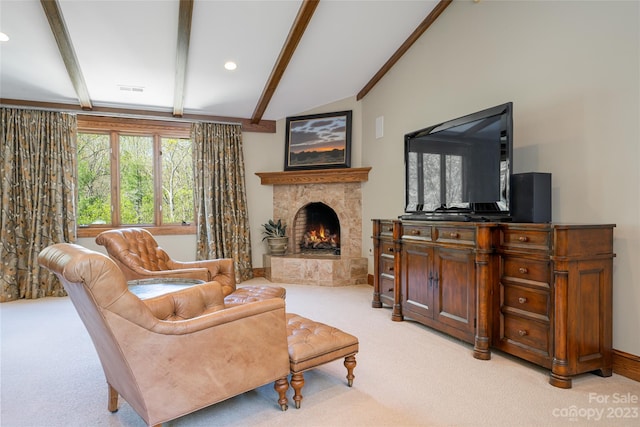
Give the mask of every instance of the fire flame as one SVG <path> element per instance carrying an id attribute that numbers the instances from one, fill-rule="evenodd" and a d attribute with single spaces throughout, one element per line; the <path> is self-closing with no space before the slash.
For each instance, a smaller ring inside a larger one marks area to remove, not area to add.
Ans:
<path id="1" fill-rule="evenodd" d="M 304 246 L 311 247 L 315 247 L 319 244 L 329 244 L 333 247 L 337 247 L 338 243 L 338 236 L 335 234 L 331 234 L 331 231 L 326 229 L 324 225 L 320 224 L 314 228 L 309 229 L 306 234 L 305 238 L 305 242 Z"/>

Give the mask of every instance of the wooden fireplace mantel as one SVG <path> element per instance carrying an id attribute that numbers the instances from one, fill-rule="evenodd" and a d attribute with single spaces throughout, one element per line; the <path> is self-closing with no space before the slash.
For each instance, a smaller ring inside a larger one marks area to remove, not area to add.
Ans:
<path id="1" fill-rule="evenodd" d="M 338 183 L 361 182 L 368 181 L 368 174 L 372 167 L 365 167 L 363 168 L 345 168 L 333 169 L 311 170 L 304 170 L 273 172 L 256 172 L 255 174 L 261 178 L 261 185 L 288 185 L 305 184 L 328 183 Z"/>

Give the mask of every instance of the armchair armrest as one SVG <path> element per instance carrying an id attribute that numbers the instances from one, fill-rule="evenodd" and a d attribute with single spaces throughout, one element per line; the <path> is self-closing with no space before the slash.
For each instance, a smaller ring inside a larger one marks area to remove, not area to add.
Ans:
<path id="1" fill-rule="evenodd" d="M 253 317 L 257 317 L 262 314 L 273 312 L 281 311 L 282 322 L 282 326 L 286 331 L 286 321 L 284 312 L 285 306 L 285 301 L 278 298 L 249 303 L 209 313 L 193 318 L 185 320 L 171 321 L 158 320 L 150 329 L 154 333 L 165 335 L 182 335 L 191 334 L 211 328 Z"/>
<path id="2" fill-rule="evenodd" d="M 154 316 L 161 320 L 168 320 L 173 321 L 180 320 L 184 320 L 211 313 L 225 308 L 221 285 L 217 282 L 209 282 L 159 296 L 143 300 L 144 304 L 149 308 Z"/>
<path id="3" fill-rule="evenodd" d="M 168 266 L 172 269 L 206 269 L 208 274 L 206 281 L 215 281 L 220 282 L 223 287 L 223 293 L 225 296 L 236 290 L 236 285 L 234 268 L 234 264 L 232 258 L 222 258 L 218 259 L 194 261 L 183 262 L 185 261 L 168 260 Z"/>
<path id="4" fill-rule="evenodd" d="M 138 267 L 130 267 L 130 269 L 146 278 L 172 278 L 193 279 L 202 280 L 206 282 L 210 281 L 209 272 L 206 268 L 188 268 L 177 270 L 167 270 L 153 271 Z"/>

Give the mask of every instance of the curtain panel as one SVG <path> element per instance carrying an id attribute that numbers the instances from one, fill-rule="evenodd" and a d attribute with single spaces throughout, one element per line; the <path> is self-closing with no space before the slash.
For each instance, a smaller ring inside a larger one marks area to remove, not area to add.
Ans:
<path id="1" fill-rule="evenodd" d="M 51 273 L 39 267 L 36 257 L 43 248 L 55 243 L 76 241 L 75 207 L 76 201 L 76 146 L 77 124 L 76 116 L 64 113 L 2 108 L 2 149 L 0 157 L 0 169 L 2 173 L 0 191 L 0 302 L 24 298 L 35 298 L 66 295 L 63 286 Z"/>
<path id="2" fill-rule="evenodd" d="M 251 240 L 246 195 L 241 125 L 210 123 L 193 123 L 191 133 L 193 147 L 197 236 L 197 259 L 233 258 L 234 263 L 236 283 L 253 278 L 251 259 Z"/>

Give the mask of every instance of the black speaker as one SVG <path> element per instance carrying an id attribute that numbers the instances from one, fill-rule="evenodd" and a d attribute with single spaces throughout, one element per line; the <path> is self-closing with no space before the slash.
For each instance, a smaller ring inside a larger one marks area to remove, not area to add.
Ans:
<path id="1" fill-rule="evenodd" d="M 529 173 L 512 174 L 511 187 L 512 192 L 511 203 L 512 220 L 515 222 L 538 223 L 551 223 L 551 173 L 545 173 L 531 172 Z"/>

